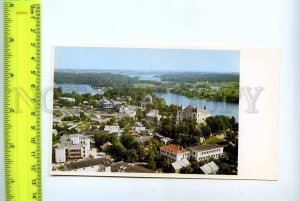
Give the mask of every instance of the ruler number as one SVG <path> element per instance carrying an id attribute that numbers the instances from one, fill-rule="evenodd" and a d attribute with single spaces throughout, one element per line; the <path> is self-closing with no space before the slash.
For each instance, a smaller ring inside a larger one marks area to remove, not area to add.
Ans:
<path id="1" fill-rule="evenodd" d="M 31 169 L 32 171 L 36 171 L 37 169 L 36 165 L 32 165 Z"/>
<path id="2" fill-rule="evenodd" d="M 32 157 L 36 157 L 36 152 L 34 151 L 30 153 L 32 154 L 31 155 Z"/>
<path id="3" fill-rule="evenodd" d="M 37 183 L 36 179 L 33 179 L 32 181 L 32 185 L 36 185 Z"/>
<path id="4" fill-rule="evenodd" d="M 37 199 L 37 193 L 32 193 L 32 197 L 33 199 Z"/>
<path id="5" fill-rule="evenodd" d="M 36 142 L 36 138 L 31 138 L 31 143 L 35 144 Z"/>
<path id="6" fill-rule="evenodd" d="M 16 111 L 12 108 L 10 108 L 9 111 L 11 113 L 15 112 Z"/>
<path id="7" fill-rule="evenodd" d="M 37 128 L 35 127 L 37 126 L 33 125 L 32 124 L 31 129 L 35 130 Z"/>

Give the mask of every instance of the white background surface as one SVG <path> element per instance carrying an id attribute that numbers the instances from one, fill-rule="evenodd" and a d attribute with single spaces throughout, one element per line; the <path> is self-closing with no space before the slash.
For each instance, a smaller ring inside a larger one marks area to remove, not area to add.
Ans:
<path id="1" fill-rule="evenodd" d="M 49 177 L 49 170 L 50 114 L 43 113 L 43 197 L 45 201 L 76 200 L 174 200 L 284 200 L 300 200 L 300 163 L 299 156 L 295 154 L 300 143 L 299 126 L 299 120 L 296 115 L 299 110 L 299 88 L 298 69 L 300 46 L 296 37 L 300 35 L 298 19 L 296 15 L 300 5 L 296 0 L 191 0 L 112 0 L 108 1 L 96 0 L 44 0 L 42 16 L 43 21 L 42 38 L 43 51 L 42 66 L 43 73 L 42 86 L 47 88 L 51 82 L 52 48 L 52 42 L 70 42 L 79 41 L 87 43 L 108 43 L 194 45 L 237 46 L 260 47 L 282 47 L 281 93 L 280 145 L 279 162 L 279 181 L 197 180 L 173 179 L 169 180 L 161 179 L 101 178 Z M 4 200 L 4 182 L 3 151 L 0 151 L 0 200 Z M 0 150 L 3 150 L 3 98 L 0 98 L 0 109 Z M 3 86 L 3 75 L 0 77 L 0 85 Z M 1 26 L 3 23 L 2 7 L 1 12 Z M 4 96 L 2 86 L 0 96 Z M 3 39 L 3 30 L 0 35 Z M 0 45 L 4 45 L 2 39 Z M 3 55 L 2 47 L 0 51 Z"/>

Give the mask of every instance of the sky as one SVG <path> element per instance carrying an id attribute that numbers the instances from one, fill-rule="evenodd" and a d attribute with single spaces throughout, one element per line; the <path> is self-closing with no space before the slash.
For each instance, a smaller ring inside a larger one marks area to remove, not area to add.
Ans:
<path id="1" fill-rule="evenodd" d="M 239 73 L 240 69 L 240 52 L 236 50 L 216 50 L 182 49 L 165 49 L 143 48 L 127 48 L 105 47 L 81 47 L 59 46 L 55 48 L 55 69 L 95 70 L 126 70 L 149 71 L 168 71 L 191 72 L 202 72 Z"/>

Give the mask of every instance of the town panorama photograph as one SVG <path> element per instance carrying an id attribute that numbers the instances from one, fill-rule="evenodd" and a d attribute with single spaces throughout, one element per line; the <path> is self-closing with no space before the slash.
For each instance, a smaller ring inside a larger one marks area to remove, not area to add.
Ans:
<path id="1" fill-rule="evenodd" d="M 51 167 L 52 173 L 82 174 L 86 175 L 121 173 L 125 176 L 129 173 L 148 173 L 162 175 L 171 174 L 238 175 L 239 96 L 240 62 L 240 52 L 236 50 L 220 50 L 188 48 L 159 48 L 113 47 L 64 46 L 55 46 L 54 51 L 53 114 L 52 125 L 52 156 Z"/>

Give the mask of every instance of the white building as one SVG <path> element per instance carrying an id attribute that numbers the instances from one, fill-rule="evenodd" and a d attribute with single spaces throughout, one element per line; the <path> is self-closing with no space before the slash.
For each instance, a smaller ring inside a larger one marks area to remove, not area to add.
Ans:
<path id="1" fill-rule="evenodd" d="M 147 105 L 151 105 L 153 103 L 152 96 L 148 94 L 144 97 L 144 98 L 142 102 L 141 103 L 141 107 L 142 109 L 146 109 Z"/>
<path id="2" fill-rule="evenodd" d="M 91 150 L 90 145 L 90 139 L 88 136 L 84 136 L 80 134 L 71 134 L 69 135 L 63 135 L 60 139 L 60 145 L 56 148 L 55 149 L 55 162 L 58 163 L 64 163 L 69 160 L 76 159 L 80 159 L 85 158 L 89 156 L 89 151 Z"/>
<path id="3" fill-rule="evenodd" d="M 174 144 L 170 144 L 162 147 L 160 147 L 160 154 L 169 158 L 173 159 L 175 161 L 180 161 L 184 159 L 188 159 L 190 156 L 190 151 L 186 150 L 181 147 Z"/>
<path id="4" fill-rule="evenodd" d="M 135 126 L 137 127 L 132 127 L 132 131 L 133 130 L 141 134 L 145 134 L 146 130 L 146 127 L 140 126 Z"/>
<path id="5" fill-rule="evenodd" d="M 158 110 L 153 109 L 149 111 L 146 115 L 146 122 L 149 123 L 155 123 L 159 124 L 161 117 L 160 113 L 159 115 L 159 110 Z"/>
<path id="6" fill-rule="evenodd" d="M 207 117 L 211 116 L 211 115 L 208 110 L 204 109 L 202 109 L 194 108 L 191 104 L 184 109 L 177 110 L 176 120 L 176 124 L 178 125 L 180 121 L 185 120 L 196 120 L 197 123 L 203 123 Z"/>
<path id="7" fill-rule="evenodd" d="M 118 118 L 121 119 L 125 117 L 135 118 L 134 117 L 136 116 L 136 112 L 134 108 L 128 107 L 121 107 L 118 114 L 117 115 Z"/>
<path id="8" fill-rule="evenodd" d="M 118 133 L 120 129 L 120 127 L 118 126 L 112 126 L 106 125 L 104 129 L 104 131 L 108 131 L 110 133 Z"/>
<path id="9" fill-rule="evenodd" d="M 187 149 L 191 151 L 191 158 L 198 161 L 205 160 L 212 158 L 216 159 L 223 155 L 223 146 L 222 146 L 215 144 L 207 144 L 205 145 L 201 145 L 193 147 L 188 147 Z"/>

